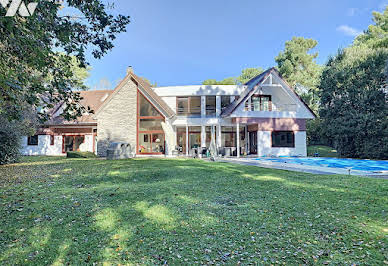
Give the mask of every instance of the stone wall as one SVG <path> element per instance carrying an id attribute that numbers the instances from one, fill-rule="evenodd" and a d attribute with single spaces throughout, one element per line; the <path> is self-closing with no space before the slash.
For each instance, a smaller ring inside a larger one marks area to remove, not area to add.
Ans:
<path id="1" fill-rule="evenodd" d="M 125 142 L 130 144 L 133 152 L 136 152 L 136 142 L 137 138 L 136 134 L 137 124 L 137 86 L 130 78 L 126 78 L 121 88 L 116 92 L 110 100 L 97 115 L 97 130 L 98 134 L 97 139 L 97 151 L 99 156 L 104 157 L 106 156 L 108 146 L 110 142 Z"/>

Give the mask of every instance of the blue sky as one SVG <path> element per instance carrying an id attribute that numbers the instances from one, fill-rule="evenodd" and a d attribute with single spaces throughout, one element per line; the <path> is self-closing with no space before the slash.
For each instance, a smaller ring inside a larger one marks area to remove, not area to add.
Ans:
<path id="1" fill-rule="evenodd" d="M 131 22 L 127 28 L 127 32 L 120 34 L 114 43 L 115 48 L 100 60 L 89 59 L 92 69 L 88 84 L 92 89 L 102 79 L 109 80 L 113 88 L 125 75 L 126 68 L 132 65 L 136 74 L 147 78 L 159 86 L 200 84 L 205 79 L 213 78 L 217 80 L 232 76 L 238 76 L 243 68 L 260 66 L 264 68 L 275 66 L 274 59 L 283 48 L 285 42 L 295 36 L 313 38 L 319 42 L 316 49 L 319 53 L 318 63 L 324 64 L 329 56 L 335 54 L 337 50 L 350 44 L 356 34 L 367 28 L 372 22 L 372 11 L 381 11 L 388 4 L 388 0 L 297 0 L 293 1 L 277 0 L 268 1 L 248 0 L 114 0 L 105 2 L 114 2 L 114 8 L 111 12 L 131 15 Z"/>

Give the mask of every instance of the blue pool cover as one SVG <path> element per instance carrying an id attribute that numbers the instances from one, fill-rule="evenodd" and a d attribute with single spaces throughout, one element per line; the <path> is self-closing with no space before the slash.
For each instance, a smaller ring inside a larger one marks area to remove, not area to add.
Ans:
<path id="1" fill-rule="evenodd" d="M 283 163 L 297 164 L 310 166 L 327 167 L 347 169 L 366 171 L 388 171 L 388 161 L 363 160 L 355 159 L 326 158 L 304 158 L 284 157 L 278 158 L 259 158 L 254 160 L 269 161 Z"/>

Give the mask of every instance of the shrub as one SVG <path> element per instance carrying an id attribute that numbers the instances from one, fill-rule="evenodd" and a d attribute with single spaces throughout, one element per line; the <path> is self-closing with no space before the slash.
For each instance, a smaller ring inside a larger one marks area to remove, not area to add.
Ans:
<path id="1" fill-rule="evenodd" d="M 67 152 L 67 158 L 95 158 L 97 157 L 94 153 L 90 152 Z"/>
<path id="2" fill-rule="evenodd" d="M 0 125 L 1 123 L 0 132 L 0 165 L 17 162 L 20 155 L 21 141 L 21 137 L 19 129 L 17 123 L 7 121 L 7 120 L 0 117 Z"/>

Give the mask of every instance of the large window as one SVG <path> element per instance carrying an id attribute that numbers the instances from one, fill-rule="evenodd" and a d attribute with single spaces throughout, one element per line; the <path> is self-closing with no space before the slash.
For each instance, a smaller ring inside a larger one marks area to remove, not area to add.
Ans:
<path id="1" fill-rule="evenodd" d="M 177 114 L 179 115 L 188 116 L 192 116 L 201 115 L 201 97 L 199 96 L 193 96 L 191 97 L 177 97 Z"/>
<path id="2" fill-rule="evenodd" d="M 231 101 L 231 97 L 229 96 L 221 96 L 221 109 L 222 111 L 229 105 Z"/>
<path id="3" fill-rule="evenodd" d="M 216 114 L 216 96 L 206 96 L 206 115 L 209 116 L 215 116 Z"/>
<path id="4" fill-rule="evenodd" d="M 28 145 L 31 146 L 37 146 L 39 144 L 39 140 L 38 135 L 36 135 L 28 137 Z"/>
<path id="5" fill-rule="evenodd" d="M 63 153 L 75 151 L 80 151 L 80 147 L 85 141 L 85 136 L 79 135 L 81 136 L 64 136 L 63 139 Z"/>
<path id="6" fill-rule="evenodd" d="M 139 108 L 140 116 L 152 117 L 159 116 L 157 117 L 161 116 L 161 115 L 154 106 L 151 105 L 143 95 L 139 93 Z"/>
<path id="7" fill-rule="evenodd" d="M 138 117 L 138 142 L 137 153 L 142 154 L 159 154 L 164 153 L 165 147 L 165 139 L 164 132 L 162 127 L 162 123 L 164 120 L 164 118 L 154 106 L 140 93 L 138 93 L 138 108 L 139 112 Z"/>
<path id="8" fill-rule="evenodd" d="M 290 131 L 280 131 L 278 132 L 272 132 L 272 147 L 291 147 L 291 148 L 295 147 L 295 137 L 294 132 Z"/>
<path id="9" fill-rule="evenodd" d="M 271 111 L 272 109 L 271 96 L 265 95 L 253 95 L 251 98 L 251 106 L 250 110 L 253 111 Z M 248 112 L 249 108 L 249 101 L 247 101 L 246 104 L 246 109 Z"/>

